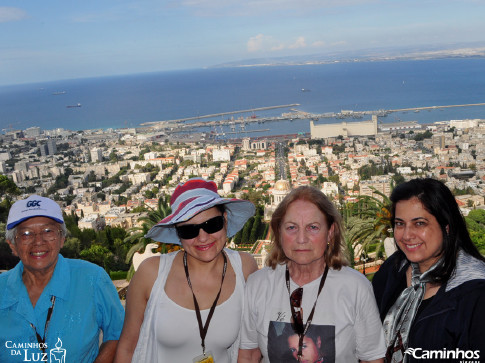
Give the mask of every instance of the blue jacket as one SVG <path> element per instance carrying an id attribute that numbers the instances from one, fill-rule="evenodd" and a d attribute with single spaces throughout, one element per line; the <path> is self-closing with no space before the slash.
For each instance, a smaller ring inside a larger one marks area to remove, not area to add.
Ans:
<path id="1" fill-rule="evenodd" d="M 473 362 L 485 361 L 485 263 L 474 258 L 466 253 L 459 252 L 455 271 L 447 283 L 442 285 L 430 302 L 416 317 L 412 325 L 407 348 L 411 348 L 415 353 L 406 354 L 407 362 L 458 362 L 462 361 Z M 406 272 L 409 262 L 399 263 L 399 257 L 396 252 L 386 260 L 374 277 L 372 283 L 382 321 L 406 285 Z"/>

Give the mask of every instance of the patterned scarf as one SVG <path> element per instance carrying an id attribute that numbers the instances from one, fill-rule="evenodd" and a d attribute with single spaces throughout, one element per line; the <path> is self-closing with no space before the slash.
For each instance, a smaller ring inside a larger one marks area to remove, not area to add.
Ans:
<path id="1" fill-rule="evenodd" d="M 417 263 L 411 263 L 412 270 L 411 285 L 402 291 L 401 295 L 398 298 L 387 314 L 383 324 L 387 344 L 386 363 L 397 363 L 406 362 L 405 350 L 406 350 L 408 343 L 410 329 L 426 290 L 426 283 L 434 281 L 430 275 L 440 264 L 441 260 L 436 263 L 428 270 L 421 274 Z"/>

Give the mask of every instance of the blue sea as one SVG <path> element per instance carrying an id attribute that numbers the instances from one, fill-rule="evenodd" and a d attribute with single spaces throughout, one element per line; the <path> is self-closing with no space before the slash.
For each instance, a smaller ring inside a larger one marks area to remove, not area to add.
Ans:
<path id="1" fill-rule="evenodd" d="M 215 68 L 68 80 L 0 87 L 0 129 L 24 129 L 36 125 L 44 129 L 62 128 L 72 130 L 136 127 L 145 122 L 161 121 L 287 104 L 300 104 L 296 109 L 312 113 L 329 113 L 344 110 L 364 111 L 480 103 L 485 102 L 485 59 L 464 58 L 417 61 L 350 62 L 314 65 L 231 68 Z M 382 122 L 415 121 L 426 123 L 456 119 L 485 118 L 485 106 L 470 106 L 415 112 L 398 112 L 389 114 Z M 269 129 L 256 135 L 274 135 L 309 131 L 309 120 L 299 120 L 247 125 L 246 130 Z M 253 112 L 257 117 L 278 116 L 290 108 Z M 320 123 L 341 122 L 335 119 L 321 119 Z M 234 118 L 251 116 L 249 113 L 233 115 Z M 68 107 L 78 104 L 82 107 Z"/>

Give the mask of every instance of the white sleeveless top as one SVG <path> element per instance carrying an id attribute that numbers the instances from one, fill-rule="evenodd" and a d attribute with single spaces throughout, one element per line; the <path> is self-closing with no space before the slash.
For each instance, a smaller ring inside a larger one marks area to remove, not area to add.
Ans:
<path id="1" fill-rule="evenodd" d="M 154 284 L 146 307 L 137 345 L 131 363 L 179 363 L 191 363 L 193 358 L 202 354 L 201 339 L 195 311 L 182 307 L 169 298 L 164 291 L 166 280 L 174 259 L 177 252 L 161 255 L 158 276 Z M 234 291 L 228 300 L 217 306 L 211 320 L 205 340 L 206 352 L 212 352 L 216 363 L 228 363 L 236 362 L 239 345 L 239 332 L 242 316 L 244 287 L 245 283 L 241 259 L 238 252 L 228 249 L 224 249 L 236 274 L 236 285 Z M 202 323 L 205 324 L 209 310 L 201 310 Z"/>

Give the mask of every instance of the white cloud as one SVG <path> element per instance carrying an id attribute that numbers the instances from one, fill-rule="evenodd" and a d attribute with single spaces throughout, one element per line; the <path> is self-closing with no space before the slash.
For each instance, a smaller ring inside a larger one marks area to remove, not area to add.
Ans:
<path id="1" fill-rule="evenodd" d="M 278 45 L 271 47 L 271 49 L 269 50 L 274 51 L 279 51 L 285 49 L 285 45 L 283 44 L 278 44 Z"/>
<path id="2" fill-rule="evenodd" d="M 267 36 L 262 34 L 258 34 L 258 35 L 252 37 L 248 40 L 247 45 L 247 50 L 250 52 L 265 51 L 269 49 L 271 50 L 279 48 L 280 46 L 271 36 Z"/>
<path id="3" fill-rule="evenodd" d="M 17 21 L 27 18 L 27 15 L 25 11 L 19 8 L 9 7 L 0 7 L 0 23 L 10 22 Z"/>
<path id="4" fill-rule="evenodd" d="M 296 41 L 288 46 L 289 49 L 292 49 L 305 48 L 306 46 L 305 38 L 303 36 L 299 36 Z"/>
<path id="5" fill-rule="evenodd" d="M 323 41 L 316 41 L 311 44 L 311 47 L 316 48 L 321 48 L 325 46 L 325 42 Z"/>
<path id="6" fill-rule="evenodd" d="M 305 37 L 299 36 L 293 39 L 286 42 L 278 40 L 271 36 L 262 34 L 261 33 L 257 35 L 250 38 L 247 43 L 247 48 L 248 52 L 264 52 L 268 51 L 275 52 L 291 49 L 290 50 L 306 48 L 308 46 L 306 43 Z M 320 46 L 322 46 L 324 42 L 321 42 Z M 315 42 L 311 45 L 314 46 Z"/>

